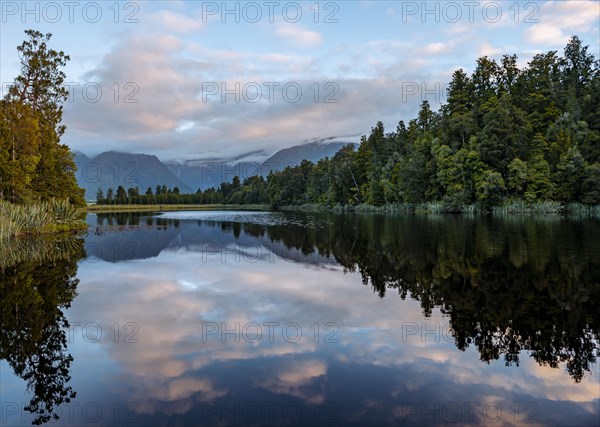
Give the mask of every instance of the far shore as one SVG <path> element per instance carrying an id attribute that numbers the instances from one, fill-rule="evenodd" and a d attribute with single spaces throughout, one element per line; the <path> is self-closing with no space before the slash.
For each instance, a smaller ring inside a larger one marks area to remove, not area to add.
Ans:
<path id="1" fill-rule="evenodd" d="M 91 213 L 133 212 L 166 211 L 189 210 L 235 210 L 258 211 L 267 211 L 271 210 L 269 206 L 260 204 L 250 205 L 213 204 L 176 204 L 172 205 L 166 204 L 139 205 L 135 204 L 121 205 L 105 205 L 89 204 L 87 207 L 87 211 Z"/>
<path id="2" fill-rule="evenodd" d="M 267 204 L 153 204 L 149 205 L 131 204 L 102 205 L 92 204 L 87 204 L 87 213 L 140 212 L 177 211 L 183 210 L 210 211 L 222 210 L 229 211 L 279 211 L 353 213 L 360 214 L 374 213 L 385 214 L 461 214 L 468 215 L 477 214 L 508 215 L 562 216 L 583 216 L 600 217 L 600 205 L 587 206 L 577 203 L 562 205 L 557 202 L 541 202 L 530 204 L 518 201 L 505 203 L 486 212 L 474 205 L 464 206 L 455 210 L 449 209 L 440 203 L 432 202 L 417 204 L 391 204 L 380 206 L 364 205 L 348 206 L 327 206 L 316 204 L 309 204 L 273 207 Z"/>

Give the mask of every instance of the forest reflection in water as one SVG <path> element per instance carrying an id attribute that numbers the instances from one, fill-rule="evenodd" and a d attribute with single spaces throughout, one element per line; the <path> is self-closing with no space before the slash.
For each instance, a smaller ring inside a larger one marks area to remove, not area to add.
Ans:
<path id="1" fill-rule="evenodd" d="M 279 214 L 266 223 L 258 224 L 225 214 L 220 217 L 200 215 L 204 222 L 238 238 L 241 233 L 260 239 L 261 245 L 279 255 L 307 263 L 332 258 L 348 271 L 359 272 L 365 284 L 381 297 L 391 292 L 420 301 L 424 316 L 428 316 L 436 306 L 448 316 L 457 348 L 463 350 L 472 345 L 477 348 L 484 362 L 503 357 L 507 365 L 518 365 L 521 351 L 526 349 L 539 364 L 554 367 L 563 362 L 574 381 L 578 382 L 596 360 L 600 298 L 600 223 L 594 219 L 573 219 L 556 216 L 508 216 L 499 218 L 444 215 L 345 215 L 308 213 Z M 104 226 L 178 228 L 186 218 L 186 214 L 170 213 L 156 217 L 136 213 L 98 214 L 97 225 Z"/>
<path id="2" fill-rule="evenodd" d="M 56 408 L 76 395 L 69 382 L 72 357 L 68 351 L 65 333 L 69 326 L 64 313 L 77 294 L 77 262 L 85 256 L 110 262 L 121 262 L 159 257 L 163 251 L 182 250 L 181 257 L 190 252 L 217 253 L 233 243 L 242 255 L 256 257 L 259 262 L 275 257 L 307 265 L 341 265 L 344 271 L 359 273 L 365 286 L 373 288 L 373 298 L 398 298 L 418 301 L 424 319 L 437 309 L 448 319 L 449 332 L 458 350 L 476 349 L 482 362 L 500 360 L 517 370 L 524 357 L 531 357 L 538 365 L 567 370 L 574 384 L 597 372 L 598 338 L 598 309 L 600 302 L 600 226 L 597 220 L 554 217 L 507 217 L 355 215 L 285 213 L 181 213 L 159 214 L 129 213 L 89 216 L 90 228 L 85 240 L 73 238 L 37 244 L 27 249 L 3 249 L 3 264 L 0 271 L 2 311 L 1 354 L 16 374 L 27 382 L 32 398 L 27 410 L 36 414 L 35 422 L 47 422 Z M 234 268 L 245 268 L 243 262 Z"/>

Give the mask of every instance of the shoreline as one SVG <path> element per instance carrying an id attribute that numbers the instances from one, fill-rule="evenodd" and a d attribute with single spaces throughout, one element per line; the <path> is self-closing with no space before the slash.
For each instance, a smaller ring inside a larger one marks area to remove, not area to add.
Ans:
<path id="1" fill-rule="evenodd" d="M 507 203 L 487 210 L 474 205 L 458 207 L 450 207 L 434 202 L 416 204 L 389 204 L 381 206 L 368 205 L 364 204 L 353 206 L 327 206 L 315 204 L 292 205 L 280 206 L 276 208 L 265 204 L 251 204 L 247 205 L 233 204 L 178 204 L 170 205 L 166 204 L 140 205 L 135 204 L 119 205 L 87 205 L 86 213 L 150 212 L 155 211 L 178 211 L 182 210 L 201 211 L 233 210 L 248 211 L 322 212 L 368 214 L 372 213 L 387 214 L 404 214 L 427 215 L 437 214 L 454 215 L 489 215 L 493 216 L 516 215 L 545 216 L 553 217 L 566 216 L 600 217 L 600 205 L 592 205 L 573 204 L 562 205 L 556 202 L 547 202 L 528 204 L 521 202 Z"/>
<path id="2" fill-rule="evenodd" d="M 129 212 L 141 212 L 164 211 L 193 210 L 204 210 L 208 211 L 225 210 L 265 211 L 271 211 L 272 209 L 267 205 L 237 205 L 215 204 L 188 204 L 190 205 L 181 204 L 167 205 L 169 204 L 158 205 L 160 204 L 146 205 L 129 204 L 125 205 L 95 205 L 89 205 L 85 208 L 87 213 L 106 213 Z"/>

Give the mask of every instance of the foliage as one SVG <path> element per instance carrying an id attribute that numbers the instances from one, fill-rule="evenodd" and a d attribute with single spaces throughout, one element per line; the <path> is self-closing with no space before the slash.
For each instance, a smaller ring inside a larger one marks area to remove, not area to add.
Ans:
<path id="1" fill-rule="evenodd" d="M 85 226 L 82 220 L 84 212 L 80 207 L 74 206 L 67 200 L 61 200 L 52 199 L 38 203 L 33 203 L 26 205 L 15 204 L 4 201 L 0 201 L 0 241 L 8 239 L 16 236 L 30 234 L 41 234 L 59 231 L 65 231 L 75 229 L 79 229 Z"/>
<path id="2" fill-rule="evenodd" d="M 24 31 L 28 37 L 17 49 L 20 58 L 21 74 L 15 78 L 6 95 L 0 102 L 0 200 L 8 200 L 14 203 L 26 204 L 35 201 L 44 201 L 53 198 L 68 199 L 72 205 L 84 206 L 83 190 L 78 187 L 74 174 L 76 167 L 73 161 L 73 155 L 67 146 L 59 142 L 65 131 L 65 126 L 61 124 L 63 107 L 62 103 L 68 98 L 68 92 L 64 85 L 65 75 L 62 69 L 70 58 L 61 51 L 57 52 L 47 46 L 52 34 L 45 34 L 32 30 Z"/>

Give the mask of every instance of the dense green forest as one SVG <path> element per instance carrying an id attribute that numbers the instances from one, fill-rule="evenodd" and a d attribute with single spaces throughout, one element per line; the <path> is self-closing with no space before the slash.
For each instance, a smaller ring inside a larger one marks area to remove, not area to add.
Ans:
<path id="1" fill-rule="evenodd" d="M 357 151 L 350 144 L 331 157 L 314 164 L 308 161 L 264 177 L 254 176 L 242 182 L 237 178 L 216 188 L 185 195 L 165 188 L 147 189 L 143 195 L 136 189 L 99 192 L 98 202 L 110 204 L 195 203 L 269 204 L 274 207 L 309 204 L 349 207 L 360 205 L 411 205 L 433 203 L 445 211 L 485 210 L 502 205 L 525 207 L 544 203 L 552 209 L 571 203 L 600 205 L 600 64 L 578 37 L 572 36 L 561 57 L 554 51 L 536 55 L 523 70 L 517 67 L 517 55 L 504 55 L 499 63 L 487 57 L 479 58 L 470 77 L 461 69 L 454 72 L 447 93 L 447 102 L 435 113 L 424 100 L 417 117 L 407 123 L 400 121 L 395 131 L 387 132 L 380 121 L 363 137 Z"/>
<path id="2" fill-rule="evenodd" d="M 48 43 L 52 34 L 44 35 L 38 31 L 28 30 L 24 33 L 29 37 L 17 49 L 20 58 L 21 72 L 0 102 L 0 199 L 14 203 L 25 204 L 55 199 L 67 199 L 73 204 L 84 207 L 83 190 L 79 188 L 74 175 L 75 167 L 72 154 L 68 146 L 59 142 L 66 129 L 62 123 L 62 103 L 68 98 L 68 92 L 64 86 L 65 73 L 60 69 L 69 61 L 69 56 L 49 48 Z"/>

